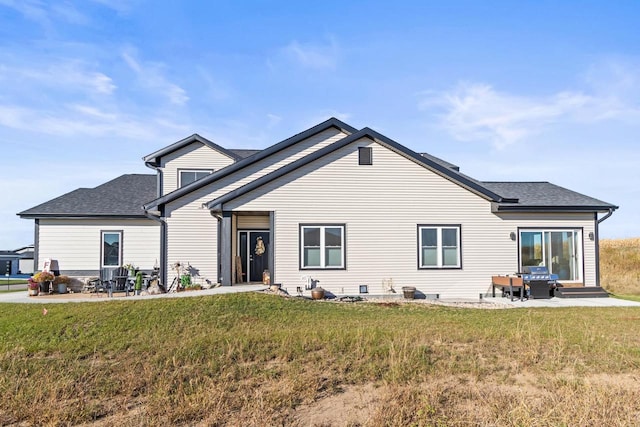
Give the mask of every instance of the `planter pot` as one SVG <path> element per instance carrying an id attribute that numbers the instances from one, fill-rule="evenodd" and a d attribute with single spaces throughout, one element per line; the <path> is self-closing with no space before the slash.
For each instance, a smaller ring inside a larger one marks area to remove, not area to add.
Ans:
<path id="1" fill-rule="evenodd" d="M 38 296 L 39 292 L 39 290 L 37 289 L 28 289 L 28 295 L 31 296 Z"/>
<path id="2" fill-rule="evenodd" d="M 40 293 L 49 293 L 50 290 L 51 282 L 47 281 L 48 282 L 41 282 L 40 285 Z"/>
<path id="3" fill-rule="evenodd" d="M 59 283 L 58 286 L 58 293 L 61 294 L 66 294 L 68 290 L 67 288 L 67 284 L 63 283 Z"/>
<path id="4" fill-rule="evenodd" d="M 315 288 L 311 291 L 312 299 L 317 300 L 319 300 L 324 299 L 325 295 L 325 291 L 323 288 L 319 287 L 317 288 Z"/>
<path id="5" fill-rule="evenodd" d="M 415 295 L 416 289 L 415 287 L 402 287 L 403 294 L 405 299 L 415 299 Z"/>

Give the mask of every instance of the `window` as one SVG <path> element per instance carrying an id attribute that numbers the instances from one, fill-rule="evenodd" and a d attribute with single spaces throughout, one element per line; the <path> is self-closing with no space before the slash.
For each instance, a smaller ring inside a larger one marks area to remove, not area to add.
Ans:
<path id="1" fill-rule="evenodd" d="M 419 264 L 419 268 L 429 269 L 430 268 L 461 268 L 460 231 L 460 226 L 434 226 L 418 225 Z"/>
<path id="2" fill-rule="evenodd" d="M 581 277 L 582 256 L 581 249 L 582 230 L 520 230 L 520 257 L 521 267 L 542 265 L 548 267 L 550 274 L 557 274 L 560 280 L 579 281 Z"/>
<path id="3" fill-rule="evenodd" d="M 122 231 L 102 231 L 101 236 L 102 252 L 101 256 L 102 260 L 101 262 L 103 267 L 108 267 L 112 266 L 117 267 L 122 265 Z"/>
<path id="4" fill-rule="evenodd" d="M 360 147 L 358 148 L 359 160 L 359 165 L 372 165 L 372 148 L 370 147 Z"/>
<path id="5" fill-rule="evenodd" d="M 212 173 L 212 170 L 181 170 L 179 173 L 179 187 L 183 187 Z"/>
<path id="6" fill-rule="evenodd" d="M 301 269 L 341 269 L 345 267 L 344 233 L 345 225 L 300 225 Z"/>

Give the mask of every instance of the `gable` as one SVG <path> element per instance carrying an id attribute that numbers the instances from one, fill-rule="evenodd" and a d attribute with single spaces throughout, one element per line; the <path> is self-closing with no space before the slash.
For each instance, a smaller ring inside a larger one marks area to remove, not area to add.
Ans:
<path id="1" fill-rule="evenodd" d="M 165 211 L 170 212 L 190 204 L 190 209 L 202 209 L 202 205 L 211 200 L 257 180 L 264 176 L 344 138 L 346 136 L 344 132 L 332 127 L 313 135 L 264 158 L 255 160 L 241 167 L 235 164 L 201 180 L 210 182 L 202 185 L 198 181 L 187 187 L 179 189 L 173 193 L 185 192 L 185 194 L 166 203 Z M 197 187 L 192 189 L 188 187 Z"/>
<path id="2" fill-rule="evenodd" d="M 253 183 L 212 201 L 208 206 L 214 210 L 276 210 L 280 208 L 286 211 L 312 211 L 320 213 L 327 209 L 368 215 L 377 212 L 393 212 L 397 209 L 407 210 L 419 206 L 415 201 L 428 199 L 432 218 L 444 206 L 457 206 L 464 205 L 490 213 L 490 207 L 487 198 L 479 195 L 392 149 L 381 142 L 365 136 L 340 145 L 308 162 L 301 161 L 296 167 L 287 168 L 285 173 L 281 170 L 264 177 L 259 185 Z M 359 165 L 359 149 L 364 147 L 371 148 L 372 165 Z"/>
<path id="3" fill-rule="evenodd" d="M 145 205 L 145 209 L 150 210 L 157 207 L 159 208 L 166 204 L 177 200 L 188 195 L 191 200 L 198 197 L 193 192 L 203 193 L 202 188 L 212 186 L 218 188 L 227 184 L 219 182 L 223 180 L 228 181 L 230 176 L 237 173 L 242 176 L 253 176 L 262 175 L 284 163 L 292 161 L 309 153 L 310 150 L 316 150 L 320 146 L 325 146 L 327 141 L 331 142 L 357 131 L 357 130 L 335 118 L 332 118 L 324 122 L 280 142 L 268 148 L 241 160 L 203 179 L 164 195 Z"/>
<path id="4" fill-rule="evenodd" d="M 216 144 L 209 140 L 197 134 L 194 134 L 190 136 L 161 149 L 144 157 L 143 159 L 146 165 L 153 168 L 160 166 L 163 157 L 167 156 L 176 151 L 195 142 L 205 145 L 211 149 L 227 157 L 233 161 L 240 159 L 241 156 Z"/>
<path id="5" fill-rule="evenodd" d="M 162 186 L 161 195 L 167 194 L 175 190 L 181 186 L 181 172 L 193 171 L 210 172 L 218 171 L 234 163 L 234 160 L 219 151 L 212 149 L 207 145 L 196 140 L 162 157 L 158 168 L 162 174 Z"/>
<path id="6" fill-rule="evenodd" d="M 325 156 L 330 156 L 333 152 L 364 138 L 374 141 L 392 151 L 393 151 L 421 167 L 425 168 L 438 175 L 488 200 L 497 201 L 502 201 L 501 197 L 485 188 L 478 182 L 438 162 L 414 152 L 390 139 L 368 128 L 362 130 L 342 139 L 322 149 L 308 155 L 225 195 L 215 200 L 210 201 L 207 205 L 208 209 L 222 210 L 222 204 L 271 182 Z"/>

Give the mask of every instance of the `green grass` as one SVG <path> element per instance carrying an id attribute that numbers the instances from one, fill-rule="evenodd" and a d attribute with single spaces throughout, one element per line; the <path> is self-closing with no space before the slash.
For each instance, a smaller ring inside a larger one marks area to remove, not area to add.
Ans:
<path id="1" fill-rule="evenodd" d="M 635 295 L 614 295 L 614 297 L 627 300 L 636 301 L 640 302 L 640 295 Z"/>
<path id="2" fill-rule="evenodd" d="M 0 278 L 0 288 L 3 284 L 5 286 L 8 284 L 7 283 L 12 285 L 15 284 L 27 284 L 27 280 L 23 279 L 10 279 L 8 280 L 1 277 Z"/>
<path id="3" fill-rule="evenodd" d="M 209 297 L 74 304 L 0 305 L 0 424 L 75 424 L 103 418 L 123 417 L 117 424 L 132 422 L 127 416 L 141 410 L 148 425 L 205 423 L 218 425 L 295 424 L 296 414 L 319 398 L 340 394 L 347 387 L 371 384 L 403 405 L 372 408 L 372 425 L 433 425 L 445 419 L 451 425 L 471 420 L 471 424 L 494 421 L 505 405 L 497 403 L 501 393 L 485 394 L 468 386 L 469 381 L 488 387 L 510 387 L 513 377 L 525 372 L 535 377 L 534 385 L 538 393 L 557 389 L 579 401 L 573 412 L 565 408 L 565 414 L 577 416 L 593 406 L 584 406 L 594 393 L 601 393 L 601 420 L 616 419 L 614 397 L 607 398 L 607 388 L 581 382 L 592 371 L 614 376 L 635 375 L 640 367 L 640 308 L 592 308 L 487 310 L 465 309 L 414 304 L 335 304 L 286 299 L 257 293 Z M 515 426 L 544 417 L 552 424 L 563 424 L 564 418 L 530 407 L 521 400 L 513 402 Z M 489 406 L 476 415 L 459 412 L 462 400 Z M 628 402 L 640 402 L 638 391 L 615 390 Z M 451 385 L 443 384 L 443 378 L 456 379 Z"/>

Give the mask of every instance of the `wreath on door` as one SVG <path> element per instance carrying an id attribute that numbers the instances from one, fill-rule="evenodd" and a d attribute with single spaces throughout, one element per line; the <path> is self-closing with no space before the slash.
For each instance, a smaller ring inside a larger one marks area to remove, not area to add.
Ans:
<path id="1" fill-rule="evenodd" d="M 265 248 L 263 240 L 261 236 L 258 236 L 256 240 L 255 254 L 258 256 L 260 256 L 264 254 L 265 250 Z"/>

